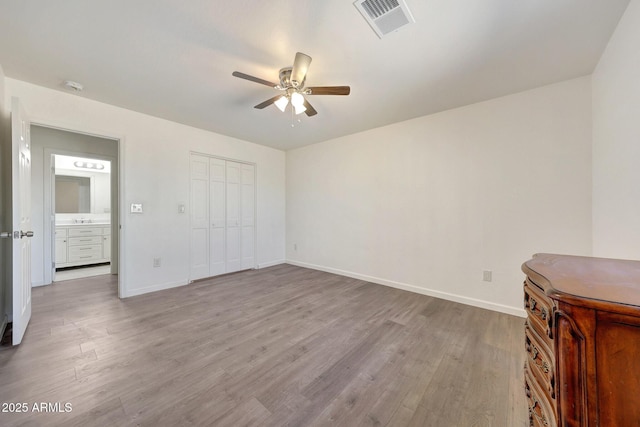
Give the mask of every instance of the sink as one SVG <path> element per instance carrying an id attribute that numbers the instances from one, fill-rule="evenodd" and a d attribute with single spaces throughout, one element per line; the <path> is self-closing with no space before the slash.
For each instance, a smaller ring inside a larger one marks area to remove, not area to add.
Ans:
<path id="1" fill-rule="evenodd" d="M 98 220 L 86 219 L 81 222 L 74 222 L 74 220 L 64 220 L 56 221 L 55 225 L 59 227 L 64 226 L 93 226 L 100 225 L 98 226 L 110 225 L 110 221 L 106 220 Z"/>

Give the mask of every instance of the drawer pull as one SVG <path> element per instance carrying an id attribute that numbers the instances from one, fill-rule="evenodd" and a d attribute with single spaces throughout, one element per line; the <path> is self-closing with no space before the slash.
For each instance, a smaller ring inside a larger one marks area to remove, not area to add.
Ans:
<path id="1" fill-rule="evenodd" d="M 540 350 L 531 340 L 528 335 L 525 335 L 525 347 L 531 364 L 541 370 L 547 377 L 548 382 L 547 387 L 551 397 L 555 399 L 555 374 L 551 370 L 551 366 L 544 356 L 545 353 Z"/>
<path id="2" fill-rule="evenodd" d="M 85 259 L 92 258 L 92 256 L 81 256 L 78 258 Z"/>
<path id="3" fill-rule="evenodd" d="M 553 317 L 549 311 L 548 308 L 541 304 L 531 295 L 525 291 L 525 307 L 530 314 L 542 320 L 543 323 L 546 327 L 546 333 L 549 338 L 553 339 Z"/>
<path id="4" fill-rule="evenodd" d="M 547 361 L 545 360 L 544 359 L 541 363 L 538 357 L 540 353 L 539 349 L 534 345 L 531 345 L 532 348 L 531 355 L 532 360 L 535 364 L 537 366 L 545 373 L 549 373 L 550 369 L 550 367 Z"/>
<path id="5" fill-rule="evenodd" d="M 540 311 L 540 315 L 536 313 L 535 310 L 538 304 L 535 298 L 531 297 L 530 300 L 530 307 L 532 312 L 537 315 L 543 320 L 547 320 L 549 316 L 548 313 L 547 309 L 545 307 L 541 307 Z"/>

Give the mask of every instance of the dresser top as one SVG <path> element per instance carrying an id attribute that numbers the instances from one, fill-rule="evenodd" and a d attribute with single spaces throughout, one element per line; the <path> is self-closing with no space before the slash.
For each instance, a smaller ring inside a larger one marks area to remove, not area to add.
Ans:
<path id="1" fill-rule="evenodd" d="M 620 304 L 640 308 L 640 261 L 610 259 L 550 254 L 536 254 L 533 258 L 522 265 L 522 270 L 533 281 L 544 290 L 546 294 L 556 299 L 572 299 L 576 297 L 583 301 L 581 305 L 602 307 L 603 303 Z"/>

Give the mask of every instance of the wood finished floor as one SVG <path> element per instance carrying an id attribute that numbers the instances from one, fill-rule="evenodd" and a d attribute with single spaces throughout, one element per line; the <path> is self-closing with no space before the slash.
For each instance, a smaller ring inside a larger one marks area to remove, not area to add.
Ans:
<path id="1" fill-rule="evenodd" d="M 0 351 L 0 402 L 28 403 L 51 402 L 72 403 L 71 413 L 0 414 L 1 426 L 303 426 L 464 426 L 517 427 L 527 425 L 522 368 L 524 361 L 523 319 L 287 264 L 260 270 L 243 272 L 195 283 L 185 287 L 119 300 L 113 276 L 102 276 L 62 282 L 33 290 L 33 316 L 21 346 Z"/>

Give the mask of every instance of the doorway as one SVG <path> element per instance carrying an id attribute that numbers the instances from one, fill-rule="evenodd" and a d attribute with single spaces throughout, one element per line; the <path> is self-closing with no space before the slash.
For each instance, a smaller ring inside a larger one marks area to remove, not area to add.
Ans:
<path id="1" fill-rule="evenodd" d="M 53 172 L 52 199 L 54 220 L 53 251 L 53 282 L 82 278 L 111 273 L 111 179 L 111 161 L 92 158 L 52 154 Z"/>
<path id="2" fill-rule="evenodd" d="M 32 213 L 34 220 L 34 249 L 32 253 L 32 286 L 48 285 L 56 281 L 98 274 L 119 274 L 119 228 L 120 221 L 119 204 L 119 140 L 38 124 L 31 124 L 32 157 Z M 65 197 L 56 200 L 56 192 Z M 68 212 L 57 212 L 61 209 Z"/>

